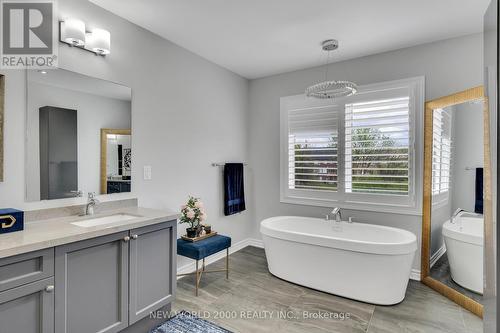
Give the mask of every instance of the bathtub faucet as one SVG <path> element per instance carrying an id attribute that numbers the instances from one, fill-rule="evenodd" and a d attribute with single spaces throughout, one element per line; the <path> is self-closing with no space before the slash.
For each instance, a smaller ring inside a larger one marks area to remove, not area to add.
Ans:
<path id="1" fill-rule="evenodd" d="M 330 214 L 331 215 L 334 217 L 336 222 L 341 222 L 342 218 L 341 213 L 341 209 L 339 207 L 335 207 L 331 212 L 331 213 L 327 215 L 327 221 Z"/>
<path id="2" fill-rule="evenodd" d="M 451 222 L 450 220 L 451 223 L 455 223 L 456 217 L 457 217 L 459 213 L 463 212 L 464 210 L 460 208 L 458 208 L 453 214 L 451 218 Z"/>

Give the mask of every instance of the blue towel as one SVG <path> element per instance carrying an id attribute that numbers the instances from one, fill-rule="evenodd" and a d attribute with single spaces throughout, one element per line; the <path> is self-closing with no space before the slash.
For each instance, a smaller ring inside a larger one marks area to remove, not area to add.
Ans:
<path id="1" fill-rule="evenodd" d="M 225 216 L 232 215 L 243 211 L 247 208 L 245 207 L 244 188 L 244 167 L 242 163 L 226 163 L 224 169 L 224 212 Z"/>
<path id="2" fill-rule="evenodd" d="M 475 189 L 475 213 L 483 214 L 483 168 L 476 168 Z"/>

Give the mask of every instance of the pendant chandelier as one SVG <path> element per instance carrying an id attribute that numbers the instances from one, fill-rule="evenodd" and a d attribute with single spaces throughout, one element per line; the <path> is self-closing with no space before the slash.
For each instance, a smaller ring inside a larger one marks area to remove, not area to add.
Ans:
<path id="1" fill-rule="evenodd" d="M 322 42 L 322 49 L 327 52 L 327 58 L 325 74 L 325 81 L 310 86 L 306 88 L 305 93 L 307 97 L 312 97 L 320 99 L 330 99 L 350 96 L 355 94 L 357 91 L 357 86 L 355 83 L 348 81 L 328 81 L 328 69 L 330 54 L 330 52 L 338 48 L 338 41 L 334 39 L 330 39 Z"/>

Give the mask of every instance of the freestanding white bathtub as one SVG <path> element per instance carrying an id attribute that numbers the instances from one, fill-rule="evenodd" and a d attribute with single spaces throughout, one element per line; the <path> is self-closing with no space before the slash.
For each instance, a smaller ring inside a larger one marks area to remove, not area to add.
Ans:
<path id="1" fill-rule="evenodd" d="M 262 234 L 269 270 L 274 275 L 287 281 L 329 293 L 373 304 L 390 305 L 401 302 L 404 298 L 417 245 L 416 237 L 413 233 L 400 229 L 369 224 L 326 221 L 322 219 L 290 216 L 281 216 L 262 220 L 260 230 Z"/>
<path id="2" fill-rule="evenodd" d="M 444 238 L 452 279 L 458 284 L 465 288 L 480 294 L 483 294 L 483 258 L 484 236 L 484 219 L 482 215 L 464 212 L 460 212 L 457 216 L 454 223 L 448 221 L 444 223 L 442 231 Z"/>

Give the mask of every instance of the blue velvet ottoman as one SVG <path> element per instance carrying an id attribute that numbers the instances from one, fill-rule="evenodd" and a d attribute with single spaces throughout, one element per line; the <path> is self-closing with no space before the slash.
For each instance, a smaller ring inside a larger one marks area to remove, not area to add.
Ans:
<path id="1" fill-rule="evenodd" d="M 195 272 L 182 274 L 178 274 L 178 276 L 192 275 L 192 274 L 196 275 L 196 284 L 195 293 L 198 297 L 199 284 L 203 273 L 226 272 L 226 279 L 229 279 L 229 249 L 231 245 L 231 238 L 223 235 L 216 235 L 200 241 L 192 242 L 181 239 L 177 239 L 177 254 L 183 256 L 196 260 L 196 268 Z M 217 253 L 226 249 L 226 268 L 217 270 L 205 270 L 205 258 L 209 256 Z M 202 260 L 202 269 L 199 268 L 199 260 Z"/>

